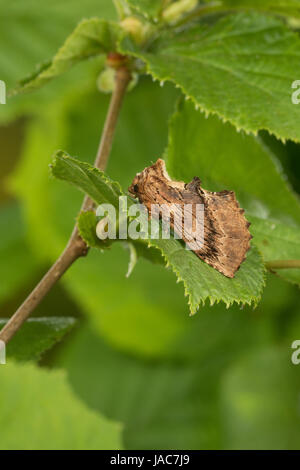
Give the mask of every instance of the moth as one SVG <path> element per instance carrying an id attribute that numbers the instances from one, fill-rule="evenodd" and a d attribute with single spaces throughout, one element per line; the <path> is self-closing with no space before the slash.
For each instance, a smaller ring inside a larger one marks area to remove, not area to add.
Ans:
<path id="1" fill-rule="evenodd" d="M 149 217 L 153 208 L 157 205 L 167 207 L 175 204 L 178 209 L 182 208 L 181 214 L 184 214 L 184 207 L 188 206 L 191 210 L 190 222 L 180 219 L 185 226 L 183 231 L 179 223 L 180 218 L 176 218 L 176 208 L 170 219 L 170 224 L 175 234 L 179 232 L 186 244 L 198 257 L 228 278 L 233 278 L 244 260 L 249 249 L 252 236 L 249 231 L 250 222 L 247 221 L 244 215 L 244 209 L 240 208 L 239 204 L 233 191 L 210 192 L 202 188 L 200 179 L 196 177 L 189 183 L 172 180 L 167 173 L 164 160 L 158 159 L 156 163 L 151 166 L 145 168 L 142 172 L 137 174 L 128 190 L 131 195 L 139 200 L 147 209 Z M 203 234 L 201 244 L 195 234 L 194 228 L 197 224 L 197 205 L 202 205 L 204 217 L 199 225 Z"/>

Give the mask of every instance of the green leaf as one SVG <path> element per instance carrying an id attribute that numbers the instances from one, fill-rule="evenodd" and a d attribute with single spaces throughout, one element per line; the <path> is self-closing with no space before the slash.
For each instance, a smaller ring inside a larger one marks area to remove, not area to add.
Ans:
<path id="1" fill-rule="evenodd" d="M 225 303 L 227 307 L 231 306 L 234 302 L 242 304 L 256 305 L 260 301 L 262 292 L 264 285 L 264 266 L 258 250 L 254 247 L 248 252 L 246 261 L 244 261 L 233 279 L 227 278 L 210 266 L 198 259 L 193 252 L 186 250 L 176 239 L 164 240 L 149 240 L 150 245 L 160 248 L 167 265 L 170 266 L 175 273 L 178 280 L 184 282 L 185 294 L 189 300 L 190 311 L 193 315 L 200 306 L 205 304 L 206 300 L 210 301 L 210 305 L 221 301 Z"/>
<path id="2" fill-rule="evenodd" d="M 6 430 L 2 434 L 0 444 L 1 450 L 11 450 L 16 449 L 23 450 L 55 450 L 106 449 L 121 449 L 120 425 L 112 422 L 95 412 L 87 408 L 76 396 L 70 388 L 64 373 L 60 371 L 47 371 L 30 364 L 24 365 L 10 363 L 1 367 L 0 404 L 1 402 L 0 423 L 1 429 Z M 25 428 L 31 432 L 24 432 Z"/>
<path id="3" fill-rule="evenodd" d="M 7 345 L 7 360 L 9 363 L 11 358 L 21 361 L 27 361 L 32 360 L 36 361 L 40 359 L 43 353 L 50 349 L 66 335 L 75 325 L 75 319 L 68 317 L 43 317 L 41 318 L 34 318 L 27 320 L 21 328 Z M 9 320 L 6 319 L 0 319 L 0 331 Z"/>
<path id="4" fill-rule="evenodd" d="M 147 18 L 150 18 L 157 19 L 161 11 L 163 6 L 164 0 L 125 0 L 126 2 L 133 11 L 133 12 L 137 12 L 141 14 Z"/>
<path id="5" fill-rule="evenodd" d="M 31 250 L 26 240 L 26 233 L 23 219 L 21 214 L 20 207 L 16 204 L 10 204 L 1 208 L 0 213 L 0 229 L 1 235 L 0 256 L 1 260 L 0 267 L 0 275 L 1 279 L 0 288 L 0 303 L 6 300 L 33 279 L 37 273 L 39 264 L 34 254 Z"/>
<path id="6" fill-rule="evenodd" d="M 41 65 L 32 75 L 21 81 L 17 87 L 11 93 L 15 94 L 26 91 L 31 91 L 42 86 L 43 84 L 67 71 L 72 66 L 81 61 L 89 58 L 98 56 L 115 50 L 117 41 L 121 36 L 121 29 L 118 24 L 97 18 L 92 18 L 81 22 L 67 39 L 64 44 L 59 50 L 52 60 Z"/>
<path id="7" fill-rule="evenodd" d="M 276 158 L 263 143 L 260 139 L 239 133 L 228 123 L 224 125 L 217 117 L 204 118 L 202 114 L 196 111 L 191 103 L 185 103 L 181 101 L 176 112 L 170 122 L 169 142 L 167 154 L 167 164 L 168 170 L 173 177 L 180 180 L 189 181 L 195 176 L 199 176 L 202 181 L 203 187 L 213 191 L 226 189 L 235 191 L 241 206 L 246 209 L 246 216 L 252 222 L 251 232 L 254 236 L 253 243 L 257 245 L 264 256 L 265 260 L 278 259 L 299 259 L 300 215 L 300 208 L 299 199 L 287 184 L 286 178 Z M 288 280 L 300 282 L 300 270 L 278 270 L 278 274 Z"/>
<path id="8" fill-rule="evenodd" d="M 221 117 L 223 121 L 229 121 L 239 129 L 255 133 L 261 129 L 265 129 L 282 139 L 291 139 L 300 142 L 299 121 L 299 108 L 291 102 L 291 86 L 300 70 L 300 39 L 279 20 L 270 16 L 265 16 L 255 13 L 241 13 L 222 18 L 211 25 L 198 24 L 190 30 L 185 30 L 176 35 L 172 33 L 161 35 L 149 51 L 139 50 L 128 37 L 121 42 L 121 51 L 143 59 L 146 63 L 147 71 L 156 79 L 162 81 L 169 80 L 177 85 L 194 104 L 207 114 L 213 113 Z"/>
<path id="9" fill-rule="evenodd" d="M 167 240 L 161 240 L 148 239 L 149 245 L 160 249 L 167 265 L 171 266 L 176 275 L 178 280 L 184 283 L 186 294 L 189 298 L 190 313 L 195 313 L 201 304 L 204 304 L 207 299 L 212 303 L 222 301 L 228 306 L 235 302 L 245 304 L 258 303 L 264 284 L 264 267 L 260 256 L 256 250 L 252 249 L 233 280 L 227 278 L 197 258 L 194 253 L 185 249 L 179 241 L 173 239 Z M 109 202 L 118 208 L 117 191 L 111 188 L 117 188 L 120 196 L 121 194 L 118 184 L 113 182 L 101 172 L 87 164 L 59 152 L 56 156 L 52 169 L 53 174 L 58 178 L 68 181 L 87 193 L 97 203 Z"/>
<path id="10" fill-rule="evenodd" d="M 300 4 L 299 0 L 222 0 L 222 6 L 237 9 L 244 9 L 251 8 L 249 9 L 259 10 L 267 12 L 272 12 L 284 15 L 291 16 L 300 17 Z"/>
<path id="11" fill-rule="evenodd" d="M 71 157 L 66 153 L 62 151 L 58 151 L 54 156 L 54 160 L 51 169 L 52 174 L 57 178 L 68 182 L 79 188 L 85 193 L 89 194 L 92 199 L 99 204 L 106 203 L 112 204 L 117 208 L 119 205 L 119 197 L 123 195 L 119 183 L 113 181 L 103 172 L 86 163 Z"/>

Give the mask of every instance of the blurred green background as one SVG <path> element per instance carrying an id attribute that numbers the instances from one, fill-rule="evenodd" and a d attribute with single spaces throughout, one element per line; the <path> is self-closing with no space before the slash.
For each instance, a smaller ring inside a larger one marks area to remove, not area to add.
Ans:
<path id="1" fill-rule="evenodd" d="M 182 284 L 177 284 L 173 272 L 141 259 L 130 277 L 125 279 L 129 256 L 122 246 L 116 244 L 103 254 L 95 250 L 86 258 L 79 260 L 36 310 L 35 317 L 76 317 L 76 326 L 66 337 L 39 360 L 40 371 L 25 364 L 0 367 L 0 448 L 109 448 L 115 446 L 130 449 L 300 449 L 300 367 L 291 363 L 291 343 L 300 337 L 300 312 L 299 289 L 270 274 L 261 304 L 255 309 L 234 307 L 227 309 L 222 305 L 203 308 L 190 318 Z M 15 98 L 0 106 L 0 228 L 0 317 L 9 317 L 62 250 L 72 228 L 82 197 L 77 190 L 50 178 L 48 167 L 53 152 L 60 148 L 85 161 L 93 162 L 109 98 L 95 90 L 99 63 L 94 61 L 82 64 L 36 93 Z M 37 63 L 49 58 L 81 18 L 95 15 L 113 19 L 115 14 L 110 0 L 95 0 L 40 3 L 36 0 L 4 2 L 0 0 L 0 40 L 2 47 L 0 62 L 0 79 L 5 81 L 8 88 L 33 69 Z M 126 188 L 136 173 L 162 155 L 167 142 L 167 125 L 178 95 L 171 84 L 161 88 L 147 78 L 142 78 L 136 88 L 128 94 L 122 112 L 107 173 Z M 99 416 L 121 424 L 117 443 L 97 434 L 98 425 L 81 419 L 75 420 L 78 428 L 88 428 L 73 441 L 63 440 L 71 418 L 79 417 L 81 406 L 92 421 Z M 299 146 L 291 143 L 284 145 L 265 135 L 274 147 L 294 189 L 299 192 L 300 182 Z M 62 378 L 77 406 L 64 421 L 53 418 L 70 401 L 57 385 Z"/>

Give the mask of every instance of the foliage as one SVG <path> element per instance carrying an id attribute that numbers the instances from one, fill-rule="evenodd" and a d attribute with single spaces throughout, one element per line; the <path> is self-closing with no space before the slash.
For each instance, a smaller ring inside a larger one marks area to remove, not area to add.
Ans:
<path id="1" fill-rule="evenodd" d="M 72 66 L 83 60 L 85 60 L 98 55 L 107 53 L 115 49 L 117 40 L 120 35 L 121 30 L 117 24 L 96 18 L 87 20 L 83 20 L 69 37 L 63 46 L 59 50 L 52 60 L 41 65 L 39 69 L 31 76 L 21 81 L 18 87 L 10 93 L 16 94 L 22 91 L 30 91 L 40 86 L 65 72 Z"/>
<path id="2" fill-rule="evenodd" d="M 0 0 L 0 38 L 6 49 L 0 60 L 1 77 L 16 94 L 1 110 L 0 121 L 9 124 L 24 116 L 21 155 L 12 155 L 9 145 L 2 149 L 5 159 L 18 158 L 17 168 L 3 182 L 4 169 L 0 163 L 1 183 L 17 201 L 0 202 L 1 250 L 0 329 L 31 288 L 38 274 L 56 259 L 64 247 L 76 220 L 81 234 L 91 248 L 87 257 L 77 261 L 62 279 L 62 291 L 53 292 L 41 304 L 37 318 L 29 319 L 7 346 L 8 364 L 1 367 L 0 424 L 4 430 L 0 445 L 4 449 L 120 449 L 124 443 L 126 449 L 163 448 L 194 449 L 299 448 L 298 389 L 298 368 L 290 363 L 291 344 L 299 335 L 299 299 L 300 269 L 281 269 L 266 276 L 264 262 L 300 258 L 300 219 L 296 157 L 299 152 L 299 108 L 291 102 L 292 82 L 299 78 L 299 0 L 198 2 L 163 0 L 94 0 L 39 3 L 35 0 L 7 2 Z M 165 158 L 170 176 L 186 182 L 199 175 L 206 190 L 234 190 L 249 222 L 253 240 L 248 256 L 234 279 L 227 279 L 186 250 L 178 240 L 136 240 L 100 242 L 94 233 L 98 218 L 93 211 L 79 213 L 82 196 L 76 188 L 91 196 L 96 203 L 110 202 L 117 208 L 119 195 L 127 195 L 128 204 L 135 204 L 126 191 L 135 174 L 160 157 Z M 127 54 L 126 64 L 139 79 L 138 84 L 126 97 L 115 138 L 107 173 L 91 167 L 110 97 L 97 91 L 98 74 L 106 67 L 105 57 L 109 52 Z M 41 361 L 41 365 L 64 368 L 65 373 L 27 363 Z M 45 63 L 30 75 L 36 63 Z M 163 14 L 172 6 L 172 15 Z M 17 93 L 38 90 L 30 95 Z M 286 175 L 292 175 L 293 188 Z"/>
<path id="3" fill-rule="evenodd" d="M 148 51 L 139 50 L 132 40 L 125 38 L 121 44 L 121 52 L 132 54 L 145 60 L 148 70 L 154 78 L 160 81 L 170 80 L 182 89 L 184 94 L 193 101 L 195 105 L 207 114 L 217 114 L 224 122 L 229 121 L 239 129 L 255 133 L 264 128 L 282 139 L 292 139 L 296 141 L 300 139 L 297 123 L 298 109 L 291 102 L 291 85 L 295 78 L 295 70 L 298 70 L 300 41 L 297 35 L 291 32 L 277 19 L 252 13 L 242 13 L 219 19 L 212 25 L 200 24 L 177 35 L 172 32 L 161 36 Z"/>

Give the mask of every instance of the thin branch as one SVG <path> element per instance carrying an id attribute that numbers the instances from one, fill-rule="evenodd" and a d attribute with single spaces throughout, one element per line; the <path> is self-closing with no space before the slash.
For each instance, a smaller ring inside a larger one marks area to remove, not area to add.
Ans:
<path id="1" fill-rule="evenodd" d="M 12 338 L 33 311 L 39 304 L 50 290 L 74 262 L 79 258 L 87 255 L 88 251 L 88 247 L 84 241 L 79 235 L 77 225 L 75 225 L 72 234 L 66 247 L 61 255 L 50 269 L 6 324 L 0 333 L 0 339 L 6 343 Z M 105 171 L 110 153 L 117 122 L 119 116 L 122 103 L 126 90 L 131 78 L 130 73 L 126 67 L 122 67 L 116 70 L 115 77 L 115 89 L 112 95 L 102 134 L 101 139 L 94 166 Z M 81 210 L 89 210 L 93 208 L 93 202 L 87 195 L 84 199 Z"/>
<path id="2" fill-rule="evenodd" d="M 266 268 L 270 270 L 277 269 L 300 269 L 300 260 L 275 260 L 273 261 L 269 261 L 265 263 Z"/>

